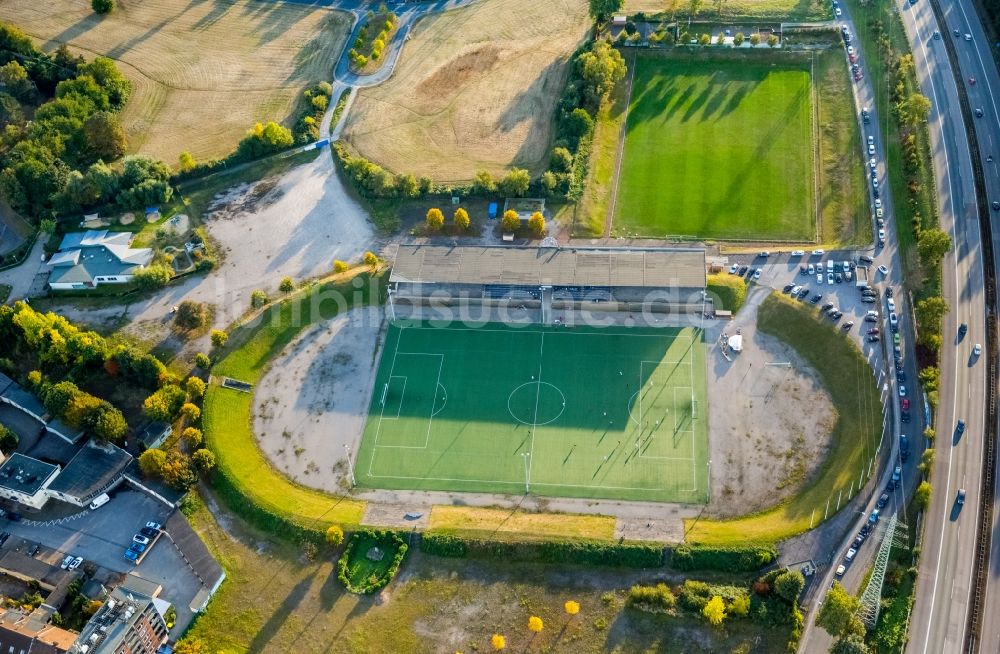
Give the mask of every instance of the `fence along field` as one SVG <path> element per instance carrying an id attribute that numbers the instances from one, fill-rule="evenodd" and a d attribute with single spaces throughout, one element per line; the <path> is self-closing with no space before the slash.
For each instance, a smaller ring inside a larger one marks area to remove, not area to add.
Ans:
<path id="1" fill-rule="evenodd" d="M 812 241 L 816 233 L 814 153 L 810 145 L 813 139 L 811 61 L 808 56 L 774 58 L 739 54 L 706 57 L 677 54 L 640 53 L 636 60 L 624 140 L 617 200 L 612 225 L 613 233 L 653 237 L 680 235 L 708 238 Z"/>
<path id="2" fill-rule="evenodd" d="M 666 329 L 514 328 L 494 323 L 482 329 L 390 326 L 372 395 L 372 402 L 356 467 L 358 484 L 365 487 L 512 493 L 524 493 L 527 484 L 534 495 L 705 503 L 708 493 L 705 353 L 700 329 Z"/>
<path id="3" fill-rule="evenodd" d="M 32 36 L 48 51 L 64 43 L 88 57 L 103 55 L 114 58 L 135 87 L 122 117 L 132 151 L 147 154 L 173 164 L 185 149 L 199 159 L 227 155 L 255 122 L 292 120 L 302 90 L 312 83 L 331 80 L 333 66 L 342 49 L 348 29 L 346 13 L 284 2 L 158 0 L 154 2 L 119 2 L 115 11 L 103 18 L 95 14 L 88 3 L 75 0 L 48 0 L 44 2 L 0 0 L 0 15 Z"/>

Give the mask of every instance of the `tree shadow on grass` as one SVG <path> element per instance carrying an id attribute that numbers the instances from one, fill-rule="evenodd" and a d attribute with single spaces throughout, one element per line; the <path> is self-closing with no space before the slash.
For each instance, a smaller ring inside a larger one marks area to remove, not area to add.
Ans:
<path id="1" fill-rule="evenodd" d="M 247 651 L 253 653 L 262 652 L 270 642 L 277 634 L 285 623 L 297 609 L 307 594 L 312 582 L 312 575 L 306 577 L 296 584 L 267 621 L 259 630 L 247 647 Z"/>

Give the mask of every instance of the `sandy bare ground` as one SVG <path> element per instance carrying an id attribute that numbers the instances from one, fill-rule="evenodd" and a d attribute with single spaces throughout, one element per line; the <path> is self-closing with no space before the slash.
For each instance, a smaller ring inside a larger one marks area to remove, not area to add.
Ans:
<path id="1" fill-rule="evenodd" d="M 348 14 L 294 3 L 227 0 L 194 3 L 187 0 L 119 0 L 113 13 L 102 18 L 93 12 L 89 3 L 76 0 L 48 0 L 44 2 L 0 0 L 0 16 L 36 38 L 46 51 L 65 43 L 88 58 L 103 54 L 117 60 L 123 73 L 133 82 L 134 92 L 122 115 L 132 151 L 148 154 L 174 164 L 181 151 L 188 150 L 198 159 L 227 155 L 256 121 L 291 121 L 303 88 L 332 77 L 333 66 L 342 49 L 349 25 Z"/>
<path id="2" fill-rule="evenodd" d="M 356 453 L 367 414 L 370 392 L 376 370 L 376 346 L 383 321 L 383 307 L 366 307 L 351 310 L 332 319 L 312 326 L 276 358 L 258 385 L 255 397 L 254 428 L 259 444 L 274 466 L 296 481 L 329 491 L 342 490 L 347 484 L 346 446 Z"/>
<path id="3" fill-rule="evenodd" d="M 215 308 L 214 326 L 224 328 L 249 309 L 251 291 L 260 288 L 274 295 L 283 276 L 300 280 L 330 273 L 334 259 L 358 261 L 364 251 L 375 247 L 374 234 L 364 210 L 349 197 L 333 167 L 331 156 L 324 152 L 316 160 L 296 167 L 282 175 L 232 189 L 221 196 L 206 224 L 207 230 L 225 252 L 223 264 L 206 276 L 197 275 L 148 299 L 123 307 L 91 309 L 68 302 L 59 305 L 56 310 L 69 318 L 97 327 L 110 328 L 127 321 L 122 331 L 154 344 L 171 338 L 170 308 L 185 300 L 206 302 Z M 185 355 L 208 350 L 207 337 L 185 345 Z"/>
<path id="4" fill-rule="evenodd" d="M 482 0 L 473 6 L 423 18 L 413 29 L 392 78 L 379 86 L 361 90 L 347 119 L 344 138 L 365 156 L 397 172 L 425 174 L 438 181 L 470 180 L 477 169 L 485 169 L 496 173 L 514 165 L 539 172 L 547 165 L 553 111 L 564 86 L 569 58 L 585 35 L 589 22 L 585 3 L 574 0 Z"/>
<path id="5" fill-rule="evenodd" d="M 756 328 L 757 307 L 771 289 L 755 286 L 740 312 L 733 321 L 723 326 L 730 336 L 740 327 L 744 340 L 744 351 L 727 361 L 716 343 L 711 343 L 708 358 L 709 411 L 711 462 L 711 501 L 708 512 L 720 516 L 744 515 L 776 504 L 795 493 L 824 461 L 836 415 L 832 402 L 814 370 L 800 360 L 792 349 L 773 337 L 758 332 Z"/>

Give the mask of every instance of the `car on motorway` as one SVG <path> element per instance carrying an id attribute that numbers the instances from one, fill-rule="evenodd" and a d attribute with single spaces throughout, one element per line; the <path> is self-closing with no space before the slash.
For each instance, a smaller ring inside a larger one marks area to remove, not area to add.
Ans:
<path id="1" fill-rule="evenodd" d="M 869 161 L 869 167 L 871 171 L 875 171 L 877 167 L 877 162 L 876 160 L 873 156 Z"/>
<path id="2" fill-rule="evenodd" d="M 977 343 L 974 345 L 973 352 L 973 356 L 975 357 L 979 357 L 982 351 L 981 344 Z"/>
<path id="3" fill-rule="evenodd" d="M 905 386 L 906 385 L 900 385 L 898 388 L 899 396 L 904 398 L 907 394 L 907 390 Z"/>
<path id="4" fill-rule="evenodd" d="M 933 39 L 936 40 L 940 40 L 941 38 L 940 32 L 937 30 L 936 29 L 933 33 Z"/>
<path id="5" fill-rule="evenodd" d="M 884 242 L 886 237 L 886 234 L 884 229 L 879 229 L 877 235 L 878 233 L 878 238 L 879 242 Z"/>
<path id="6" fill-rule="evenodd" d="M 852 543 L 851 547 L 856 550 L 860 549 L 861 545 L 867 540 L 859 534 L 856 537 Z"/>
<path id="7" fill-rule="evenodd" d="M 956 498 L 956 503 L 960 506 L 965 504 L 966 493 L 965 489 L 959 489 Z"/>
<path id="8" fill-rule="evenodd" d="M 970 77 L 969 80 L 969 84 L 974 86 L 975 85 L 977 81 L 975 77 Z"/>
<path id="9" fill-rule="evenodd" d="M 956 427 L 956 431 L 960 434 L 964 433 L 965 427 L 965 421 L 963 420 L 958 420 Z"/>
<path id="10" fill-rule="evenodd" d="M 880 515 L 880 509 L 874 509 L 869 516 L 868 523 L 869 525 L 873 526 L 878 523 Z"/>
<path id="11" fill-rule="evenodd" d="M 862 112 L 862 119 L 864 124 L 869 124 L 870 122 L 870 114 L 867 109 L 863 109 Z"/>
<path id="12" fill-rule="evenodd" d="M 905 462 L 907 460 L 909 453 L 909 443 L 907 435 L 900 435 L 900 452 L 901 460 Z"/>
<path id="13" fill-rule="evenodd" d="M 954 28 L 953 33 L 955 37 L 959 37 L 961 36 L 961 32 L 959 29 L 955 29 Z"/>
<path id="14" fill-rule="evenodd" d="M 905 372 L 899 370 L 896 374 L 896 378 L 897 382 L 901 383 L 905 383 L 906 379 L 906 377 Z"/>
<path id="15" fill-rule="evenodd" d="M 965 323 L 961 323 L 958 329 L 958 332 L 959 336 L 963 336 L 966 334 L 967 330 L 967 326 Z"/>
<path id="16" fill-rule="evenodd" d="M 909 423 L 910 421 L 910 412 L 908 411 L 902 411 L 901 414 L 901 421 L 904 423 Z"/>
<path id="17" fill-rule="evenodd" d="M 886 299 L 886 304 L 889 311 L 891 312 L 895 311 L 896 308 L 894 299 L 890 296 L 889 295 Z"/>
<path id="18" fill-rule="evenodd" d="M 983 109 L 981 107 L 977 107 L 974 111 L 976 117 L 983 117 L 984 113 Z"/>
<path id="19" fill-rule="evenodd" d="M 1000 201 L 993 201 L 991 204 L 993 210 L 1000 210 Z"/>
<path id="20" fill-rule="evenodd" d="M 901 401 L 901 409 L 904 410 L 908 410 L 910 407 L 910 402 L 908 398 L 903 398 Z"/>
<path id="21" fill-rule="evenodd" d="M 736 274 L 739 268 L 739 264 L 734 263 L 729 269 L 729 273 L 732 274 Z"/>
<path id="22" fill-rule="evenodd" d="M 968 42 L 970 42 L 972 41 L 972 37 L 970 33 L 966 33 L 964 36 L 964 40 Z"/>
<path id="23" fill-rule="evenodd" d="M 901 478 L 901 466 L 897 465 L 894 469 L 892 476 L 892 481 L 898 483 Z"/>

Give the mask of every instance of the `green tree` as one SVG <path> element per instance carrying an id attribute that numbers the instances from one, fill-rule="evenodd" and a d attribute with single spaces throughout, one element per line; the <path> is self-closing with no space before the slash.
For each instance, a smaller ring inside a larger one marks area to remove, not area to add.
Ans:
<path id="1" fill-rule="evenodd" d="M 734 46 L 738 47 L 741 46 L 745 39 L 745 35 L 741 32 L 737 32 L 734 36 Z"/>
<path id="2" fill-rule="evenodd" d="M 578 107 L 569 114 L 565 120 L 564 128 L 567 134 L 576 141 L 592 131 L 593 125 L 593 119 L 587 111 Z"/>
<path id="3" fill-rule="evenodd" d="M 295 284 L 293 278 L 289 276 L 285 276 L 281 281 L 279 286 L 279 290 L 284 293 L 288 293 L 294 290 Z"/>
<path id="4" fill-rule="evenodd" d="M 504 232 L 509 233 L 516 232 L 520 226 L 520 220 L 516 211 L 508 210 L 502 215 L 501 225 Z"/>
<path id="5" fill-rule="evenodd" d="M 34 83 L 31 79 L 26 69 L 17 61 L 11 61 L 0 67 L 0 84 L 8 94 L 23 103 L 30 103 L 37 97 L 38 93 Z"/>
<path id="6" fill-rule="evenodd" d="M 626 66 L 621 53 L 604 40 L 598 40 L 593 43 L 590 50 L 581 54 L 578 59 L 581 75 L 585 83 L 585 93 L 595 107 L 605 98 L 619 81 L 624 78 L 626 71 Z"/>
<path id="7" fill-rule="evenodd" d="M 186 427 L 183 431 L 181 435 L 182 438 L 190 450 L 197 450 L 203 442 L 203 432 L 199 429 L 195 427 Z"/>
<path id="8" fill-rule="evenodd" d="M 709 45 L 711 41 L 710 35 L 704 32 L 699 38 L 699 45 L 705 46 Z"/>
<path id="9" fill-rule="evenodd" d="M 4 425 L 0 424 L 0 449 L 4 454 L 9 455 L 16 450 L 20 440 L 14 432 Z"/>
<path id="10" fill-rule="evenodd" d="M 921 453 L 921 461 L 918 465 L 918 469 L 924 476 L 929 478 L 933 468 L 933 464 L 935 456 L 935 449 L 932 447 L 928 447 Z"/>
<path id="11" fill-rule="evenodd" d="M 202 353 L 198 353 L 195 357 L 195 365 L 203 370 L 208 370 L 211 366 L 211 360 L 206 354 Z"/>
<path id="12" fill-rule="evenodd" d="M 335 273 L 341 273 L 346 272 L 350 268 L 349 264 L 343 261 L 339 260 L 335 260 L 333 265 L 333 269 Z"/>
<path id="13" fill-rule="evenodd" d="M 750 42 L 752 46 L 756 46 L 759 45 L 760 41 L 760 35 L 759 33 L 755 33 L 750 36 Z"/>
<path id="14" fill-rule="evenodd" d="M 952 244 L 951 237 L 941 229 L 922 229 L 918 237 L 918 251 L 923 261 L 932 265 L 936 265 L 951 248 Z"/>
<path id="15" fill-rule="evenodd" d="M 859 600 L 844 589 L 839 582 L 835 581 L 832 587 L 828 592 L 816 618 L 816 624 L 822 627 L 829 633 L 835 637 L 845 637 L 851 634 L 864 634 L 864 626 L 856 615 L 859 604 Z"/>
<path id="16" fill-rule="evenodd" d="M 726 616 L 724 601 L 721 596 L 715 595 L 707 602 L 702 611 L 705 618 L 714 626 L 720 626 L 723 622 Z"/>
<path id="17" fill-rule="evenodd" d="M 42 233 L 50 235 L 54 233 L 56 229 L 57 223 L 56 219 L 46 218 L 39 221 L 39 229 Z"/>
<path id="18" fill-rule="evenodd" d="M 91 0 L 92 9 L 96 13 L 103 15 L 111 13 L 115 7 L 115 0 Z"/>
<path id="19" fill-rule="evenodd" d="M 838 640 L 831 649 L 831 654 L 867 654 L 871 651 L 865 643 L 862 636 L 856 634 L 852 634 L 843 639 Z"/>
<path id="20" fill-rule="evenodd" d="M 914 497 L 915 504 L 920 510 L 924 511 L 928 508 L 932 494 L 932 485 L 926 481 L 922 481 L 918 486 L 915 492 Z"/>
<path id="21" fill-rule="evenodd" d="M 531 180 L 530 175 L 527 170 L 518 168 L 513 168 L 502 178 L 498 184 L 498 188 L 503 195 L 510 197 L 521 197 L 526 194 L 530 186 Z"/>
<path id="22" fill-rule="evenodd" d="M 264 306 L 268 303 L 268 296 L 266 292 L 256 288 L 251 294 L 251 306 L 254 308 L 260 308 Z"/>
<path id="23" fill-rule="evenodd" d="M 169 452 L 160 470 L 160 475 L 166 484 L 181 490 L 185 490 L 194 485 L 197 481 L 197 477 L 192 465 L 192 459 L 185 454 L 176 449 Z"/>
<path id="24" fill-rule="evenodd" d="M 166 454 L 163 450 L 157 449 L 148 449 L 140 455 L 138 461 L 139 467 L 142 473 L 146 477 L 156 477 L 160 476 L 162 468 L 166 460 Z"/>
<path id="25" fill-rule="evenodd" d="M 196 161 L 191 152 L 185 151 L 180 154 L 178 159 L 179 163 L 179 169 L 183 172 L 191 170 L 196 166 Z"/>
<path id="26" fill-rule="evenodd" d="M 567 148 L 563 147 L 555 147 L 552 151 L 550 158 L 550 165 L 551 169 L 557 172 L 568 172 L 572 169 L 573 163 L 573 156 Z"/>
<path id="27" fill-rule="evenodd" d="M 338 525 L 332 525 L 325 531 L 325 539 L 328 545 L 335 547 L 339 546 L 344 541 L 344 533 L 342 528 Z"/>
<path id="28" fill-rule="evenodd" d="M 189 397 L 197 399 L 202 397 L 206 390 L 206 384 L 202 379 L 192 376 L 187 379 L 185 383 L 185 389 Z"/>
<path id="29" fill-rule="evenodd" d="M 180 410 L 187 394 L 179 387 L 172 384 L 167 384 L 147 397 L 143 403 L 144 413 L 153 420 L 171 422 Z"/>
<path id="30" fill-rule="evenodd" d="M 902 105 L 900 112 L 905 122 L 911 126 L 915 126 L 926 121 L 932 105 L 931 101 L 925 96 L 918 92 L 913 92 Z"/>
<path id="31" fill-rule="evenodd" d="M 444 216 L 440 209 L 435 207 L 428 210 L 425 219 L 425 224 L 428 231 L 433 232 L 440 231 L 444 224 Z"/>
<path id="32" fill-rule="evenodd" d="M 203 473 L 207 473 L 216 467 L 216 457 L 210 450 L 202 448 L 195 451 L 191 458 L 192 463 L 197 469 Z"/>
<path id="33" fill-rule="evenodd" d="M 934 333 L 939 333 L 941 328 L 941 321 L 948 311 L 948 305 L 944 298 L 940 296 L 932 296 L 921 300 L 916 303 L 914 307 L 914 311 L 918 325 L 924 330 Z"/>
<path id="34" fill-rule="evenodd" d="M 88 151 L 93 158 L 112 161 L 121 157 L 127 152 L 127 140 L 125 131 L 117 115 L 107 111 L 98 111 L 90 116 L 84 123 L 83 128 Z"/>
<path id="35" fill-rule="evenodd" d="M 464 208 L 460 207 L 455 210 L 453 218 L 456 228 L 462 231 L 468 230 L 470 226 L 470 219 L 467 212 Z"/>
<path id="36" fill-rule="evenodd" d="M 366 251 L 363 256 L 363 260 L 364 264 L 372 268 L 376 267 L 379 263 L 379 259 L 377 255 L 370 251 Z"/>
<path id="37" fill-rule="evenodd" d="M 201 415 L 201 411 L 198 406 L 190 402 L 186 402 L 181 406 L 180 415 L 190 422 L 197 421 Z"/>
<path id="38" fill-rule="evenodd" d="M 545 234 L 546 226 L 546 222 L 542 213 L 536 211 L 530 216 L 528 223 L 529 228 L 530 228 L 535 236 L 540 237 Z"/>
<path id="39" fill-rule="evenodd" d="M 624 3 L 624 0 L 589 0 L 589 13 L 592 19 L 596 21 L 602 21 L 608 16 L 616 12 L 620 11 Z"/>
<path id="40" fill-rule="evenodd" d="M 172 277 L 172 273 L 170 269 L 164 265 L 158 264 L 153 264 L 136 272 L 133 279 L 138 287 L 144 289 L 152 289 L 163 288 L 168 284 Z"/>
<path id="41" fill-rule="evenodd" d="M 779 42 L 778 36 L 772 33 L 768 38 L 767 42 L 769 46 L 773 48 L 777 46 Z"/>
<path id="42" fill-rule="evenodd" d="M 793 605 L 797 604 L 800 595 L 805 586 L 805 579 L 800 571 L 787 570 L 774 578 L 773 588 L 776 594 L 784 599 L 789 603 Z"/>
<path id="43" fill-rule="evenodd" d="M 98 438 L 111 442 L 118 443 L 122 442 L 128 430 L 128 426 L 122 412 L 108 403 L 103 402 L 88 419 L 89 426 Z"/>

